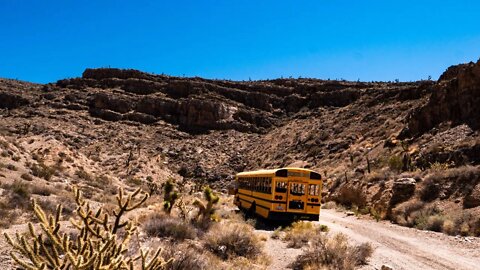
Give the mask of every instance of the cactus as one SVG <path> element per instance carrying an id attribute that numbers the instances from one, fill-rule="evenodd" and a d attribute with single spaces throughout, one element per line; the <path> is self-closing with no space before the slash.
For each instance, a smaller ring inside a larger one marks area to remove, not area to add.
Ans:
<path id="1" fill-rule="evenodd" d="M 193 205 L 197 207 L 198 211 L 197 222 L 199 222 L 202 224 L 215 219 L 214 217 L 215 211 L 214 205 L 218 203 L 220 198 L 216 195 L 215 195 L 211 188 L 207 186 L 204 190 L 204 198 L 207 202 L 206 205 L 198 199 L 193 202 Z"/>
<path id="2" fill-rule="evenodd" d="M 164 211 L 168 214 L 170 214 L 173 207 L 176 201 L 179 197 L 179 193 L 175 190 L 175 186 L 173 182 L 170 179 L 165 183 L 164 188 L 164 203 L 163 201 Z"/>
<path id="3" fill-rule="evenodd" d="M 368 154 L 366 157 L 367 164 L 367 168 L 369 175 L 371 172 L 371 165 Z"/>
<path id="4" fill-rule="evenodd" d="M 113 212 L 113 217 L 104 212 L 102 207 L 95 211 L 91 208 L 90 204 L 84 200 L 80 190 L 74 188 L 75 199 L 78 206 L 76 212 L 78 218 L 69 220 L 77 230 L 79 236 L 74 240 L 67 234 L 61 231 L 61 220 L 62 205 L 57 206 L 55 215 L 46 215 L 42 208 L 33 200 L 33 206 L 34 212 L 40 223 L 41 232 L 37 232 L 32 223 L 28 223 L 29 232 L 25 235 L 16 234 L 15 239 L 6 233 L 4 233 L 8 243 L 13 249 L 10 254 L 15 263 L 26 269 L 132 269 L 136 268 L 145 270 L 164 269 L 173 259 L 165 261 L 160 255 L 163 249 L 159 249 L 150 257 L 150 252 L 141 250 L 139 255 L 131 257 L 127 255 L 130 237 L 136 230 L 135 224 L 130 220 L 122 220 L 124 214 L 141 206 L 149 196 L 144 193 L 139 199 L 140 189 L 126 196 L 121 188 L 117 197 L 118 209 Z M 120 234 L 117 234 L 122 227 L 124 231 Z"/>

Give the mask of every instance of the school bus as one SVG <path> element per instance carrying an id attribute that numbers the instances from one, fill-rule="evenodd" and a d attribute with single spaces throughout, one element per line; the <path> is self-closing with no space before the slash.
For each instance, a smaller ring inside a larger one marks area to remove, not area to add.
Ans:
<path id="1" fill-rule="evenodd" d="M 320 174 L 311 170 L 300 168 L 278 168 L 280 169 L 263 170 L 244 172 L 238 173 L 235 178 L 236 183 L 234 203 L 241 209 L 246 211 L 251 214 L 257 215 L 270 220 L 284 221 L 299 220 L 319 220 L 322 184 L 322 178 Z"/>

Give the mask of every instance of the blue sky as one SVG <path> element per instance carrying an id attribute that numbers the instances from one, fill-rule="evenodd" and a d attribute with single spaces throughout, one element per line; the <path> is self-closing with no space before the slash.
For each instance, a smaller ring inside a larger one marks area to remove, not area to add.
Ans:
<path id="1" fill-rule="evenodd" d="M 0 0 L 0 77 L 4 77 L 44 83 L 68 77 L 78 77 L 86 67 L 107 67 L 132 68 L 154 73 L 240 80 L 285 77 L 307 77 L 356 80 L 417 80 L 432 76 L 435 80 L 449 65 L 478 60 L 480 56 L 480 1 L 411 1 L 359 0 L 345 1 L 304 0 L 300 1 L 268 0 L 178 1 L 83 1 L 79 0 L 45 1 Z"/>

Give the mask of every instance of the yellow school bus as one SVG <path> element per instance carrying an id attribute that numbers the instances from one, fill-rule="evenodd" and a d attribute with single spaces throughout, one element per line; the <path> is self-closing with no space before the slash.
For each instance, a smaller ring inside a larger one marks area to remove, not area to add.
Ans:
<path id="1" fill-rule="evenodd" d="M 234 203 L 241 209 L 270 220 L 319 220 L 322 184 L 322 178 L 320 174 L 311 170 L 300 168 L 278 168 L 280 169 L 263 170 L 244 172 L 238 173 L 235 178 L 236 182 L 235 196 Z"/>

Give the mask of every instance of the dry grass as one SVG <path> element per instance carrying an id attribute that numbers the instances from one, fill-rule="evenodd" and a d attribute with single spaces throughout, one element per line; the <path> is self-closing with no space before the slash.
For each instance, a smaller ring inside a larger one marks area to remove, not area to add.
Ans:
<path id="1" fill-rule="evenodd" d="M 178 218 L 168 215 L 156 213 L 147 217 L 145 222 L 144 229 L 149 236 L 160 237 L 168 237 L 178 241 L 181 241 L 187 239 L 194 239 L 197 234 L 195 228 L 191 225 Z"/>
<path id="2" fill-rule="evenodd" d="M 288 242 L 288 247 L 295 248 L 300 248 L 306 245 L 313 239 L 318 235 L 324 232 L 328 231 L 328 227 L 324 225 L 318 226 L 311 222 L 299 221 L 294 223 L 289 227 L 285 229 L 285 235 L 283 240 Z"/>
<path id="3" fill-rule="evenodd" d="M 350 270 L 356 269 L 358 266 L 365 265 L 368 259 L 373 253 L 373 248 L 370 243 L 365 243 L 358 245 L 350 245 L 346 236 L 342 234 L 337 234 L 331 237 L 327 234 L 318 234 L 311 242 L 310 246 L 302 255 L 298 256 L 294 263 L 291 266 L 295 269 L 327 269 Z"/>
<path id="4" fill-rule="evenodd" d="M 37 184 L 35 184 L 31 185 L 31 193 L 43 196 L 49 196 L 54 193 L 55 193 L 53 189 L 50 187 L 46 185 L 43 185 L 39 183 Z"/>
<path id="5" fill-rule="evenodd" d="M 231 259 L 237 257 L 244 257 L 250 259 L 254 259 L 261 254 L 262 246 L 261 242 L 255 234 L 253 229 L 254 228 L 246 224 L 236 223 L 218 223 L 212 226 L 210 232 L 205 235 L 205 247 L 223 260 Z"/>
<path id="6" fill-rule="evenodd" d="M 327 202 L 323 204 L 322 204 L 321 208 L 324 209 L 335 209 L 337 208 L 337 204 L 333 201 L 329 201 Z"/>
<path id="7" fill-rule="evenodd" d="M 51 167 L 48 166 L 41 162 L 37 164 L 32 164 L 30 168 L 34 176 L 42 178 L 48 181 L 50 180 L 55 173 L 55 168 Z"/>
<path id="8" fill-rule="evenodd" d="M 473 189 L 476 184 L 480 183 L 480 167 L 466 166 L 456 168 L 439 170 L 437 170 L 432 172 L 425 180 L 422 185 L 422 189 L 420 191 L 420 196 L 423 201 L 429 202 L 438 198 L 442 194 L 442 199 L 446 199 L 455 194 L 460 195 L 468 194 Z M 467 204 L 465 207 L 469 208 Z"/>
<path id="9" fill-rule="evenodd" d="M 175 245 L 166 245 L 161 255 L 166 261 L 170 258 L 175 259 L 167 265 L 166 270 L 181 270 L 185 269 L 194 270 L 204 270 L 211 269 L 211 266 L 215 264 L 214 259 L 212 255 L 202 250 L 197 247 L 192 245 L 182 244 Z"/>

